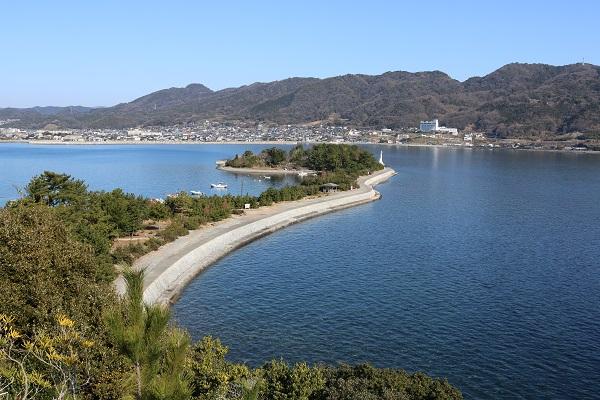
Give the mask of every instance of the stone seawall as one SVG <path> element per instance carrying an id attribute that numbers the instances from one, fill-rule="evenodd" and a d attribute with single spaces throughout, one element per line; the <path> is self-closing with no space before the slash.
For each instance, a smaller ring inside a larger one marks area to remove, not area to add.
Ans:
<path id="1" fill-rule="evenodd" d="M 233 250 L 258 238 L 289 225 L 314 217 L 337 210 L 369 202 L 380 198 L 380 194 L 374 190 L 373 186 L 386 180 L 396 173 L 391 169 L 387 168 L 367 177 L 362 177 L 359 181 L 361 188 L 351 192 L 344 192 L 337 195 L 318 198 L 321 200 L 282 211 L 238 226 L 200 243 L 192 250 L 180 255 L 171 256 L 169 262 L 161 266 L 161 272 L 154 271 L 155 276 L 150 282 L 146 282 L 146 287 L 144 291 L 144 300 L 149 303 L 167 303 L 175 299 L 191 280 L 204 269 Z M 186 240 L 184 237 L 177 240 Z"/>

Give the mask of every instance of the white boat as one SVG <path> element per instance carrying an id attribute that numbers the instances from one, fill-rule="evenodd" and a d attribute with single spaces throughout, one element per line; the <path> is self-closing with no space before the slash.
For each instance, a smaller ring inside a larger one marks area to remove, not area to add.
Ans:
<path id="1" fill-rule="evenodd" d="M 271 176 L 264 176 L 264 179 L 269 180 L 271 179 Z"/>
<path id="2" fill-rule="evenodd" d="M 221 182 L 214 184 L 214 183 L 210 185 L 212 187 L 210 188 L 221 189 L 225 189 L 229 186 L 228 185 L 222 182 Z"/>
<path id="3" fill-rule="evenodd" d="M 190 190 L 190 195 L 195 196 L 202 196 L 203 194 L 203 192 L 194 190 Z"/>
<path id="4" fill-rule="evenodd" d="M 309 174 L 305 171 L 299 171 L 298 174 L 299 177 L 304 177 L 308 175 Z"/>

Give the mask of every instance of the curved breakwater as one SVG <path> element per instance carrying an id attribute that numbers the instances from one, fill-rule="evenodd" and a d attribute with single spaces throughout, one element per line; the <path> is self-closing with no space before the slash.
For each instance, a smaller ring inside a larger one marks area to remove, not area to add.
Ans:
<path id="1" fill-rule="evenodd" d="M 144 300 L 149 303 L 170 303 L 197 274 L 233 250 L 261 237 L 284 227 L 316 216 L 379 199 L 381 195 L 372 187 L 385 181 L 396 173 L 392 168 L 386 168 L 369 176 L 359 178 L 359 189 L 312 199 L 305 199 L 293 202 L 280 203 L 273 206 L 251 210 L 241 217 L 234 217 L 208 228 L 197 230 L 142 257 L 134 263 L 134 268 L 146 270 Z M 118 290 L 123 291 L 122 283 L 117 285 Z"/>

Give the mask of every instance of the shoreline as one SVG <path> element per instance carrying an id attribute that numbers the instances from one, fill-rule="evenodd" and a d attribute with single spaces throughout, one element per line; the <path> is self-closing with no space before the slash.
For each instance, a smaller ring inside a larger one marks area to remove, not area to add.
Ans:
<path id="1" fill-rule="evenodd" d="M 217 161 L 217 169 L 227 172 L 238 174 L 254 174 L 263 175 L 267 174 L 272 175 L 296 175 L 301 172 L 309 174 L 315 174 L 316 171 L 305 169 L 296 170 L 294 169 L 288 170 L 273 168 L 242 168 L 225 166 L 225 161 Z"/>
<path id="2" fill-rule="evenodd" d="M 248 210 L 242 215 L 228 218 L 193 231 L 139 258 L 133 264 L 133 269 L 145 269 L 144 299 L 147 303 L 172 304 L 191 281 L 201 272 L 232 251 L 260 238 L 287 226 L 324 214 L 377 200 L 382 196 L 372 187 L 387 180 L 397 173 L 391 168 L 386 168 L 371 175 L 358 178 L 360 189 L 289 202 L 277 203 L 271 206 Z M 117 293 L 124 293 L 124 284 L 122 276 L 115 281 Z"/>
<path id="3" fill-rule="evenodd" d="M 0 144 L 14 144 L 45 145 L 54 146 L 58 145 L 71 146 L 101 146 L 130 145 L 139 145 L 143 146 L 150 145 L 295 145 L 299 143 L 298 141 L 199 141 L 103 141 L 99 142 L 93 141 L 67 142 L 48 140 L 0 140 Z M 380 146 L 440 148 L 497 151 L 522 151 L 577 154 L 600 154 L 600 151 L 590 150 L 541 149 L 529 148 L 496 147 L 492 148 L 485 146 L 459 146 L 439 144 L 411 143 L 383 143 L 361 142 L 339 142 L 307 142 L 304 144 L 315 144 L 320 143 L 337 144 L 360 145 L 373 145 Z"/>
<path id="4" fill-rule="evenodd" d="M 176 141 L 172 140 L 154 141 L 117 140 L 101 141 L 66 141 L 44 140 L 0 140 L 0 143 L 16 143 L 36 145 L 70 145 L 77 146 L 100 145 L 107 145 L 111 146 L 116 145 L 186 145 L 184 144 L 193 145 L 219 145 L 223 144 L 240 145 L 250 145 L 254 144 L 261 145 L 275 144 L 288 145 L 294 145 L 298 143 L 297 141 L 181 141 L 183 140 Z"/>

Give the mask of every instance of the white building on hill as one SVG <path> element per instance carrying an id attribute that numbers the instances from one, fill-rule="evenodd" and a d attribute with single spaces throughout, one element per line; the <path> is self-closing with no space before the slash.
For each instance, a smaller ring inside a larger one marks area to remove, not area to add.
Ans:
<path id="1" fill-rule="evenodd" d="M 457 136 L 458 134 L 458 128 L 449 128 L 444 126 L 440 126 L 438 118 L 430 121 L 420 121 L 420 132 L 434 132 L 450 134 Z"/>
<path id="2" fill-rule="evenodd" d="M 442 126 L 438 128 L 438 132 L 449 134 L 456 136 L 458 135 L 458 129 L 456 128 L 450 128 L 443 126 Z"/>
<path id="3" fill-rule="evenodd" d="M 434 132 L 438 130 L 439 128 L 439 123 L 438 119 L 435 119 L 431 121 L 421 121 L 420 124 L 420 131 L 423 132 Z"/>

